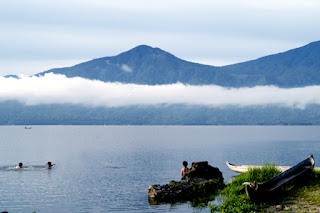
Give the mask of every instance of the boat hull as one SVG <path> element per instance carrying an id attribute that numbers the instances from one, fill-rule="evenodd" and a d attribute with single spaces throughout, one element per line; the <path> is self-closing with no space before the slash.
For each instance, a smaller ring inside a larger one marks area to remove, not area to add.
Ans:
<path id="1" fill-rule="evenodd" d="M 252 187 L 252 185 L 245 185 L 245 190 L 248 197 L 252 200 L 259 200 L 264 199 L 270 196 L 270 194 L 271 194 L 279 189 L 283 186 L 289 183 L 292 183 L 298 180 L 310 171 L 310 169 L 314 166 L 315 162 L 313 157 L 311 154 L 311 156 L 304 160 L 299 163 L 293 167 L 285 171 L 271 179 L 263 183 L 259 183 L 256 185 Z"/>
<path id="2" fill-rule="evenodd" d="M 232 164 L 227 161 L 226 160 L 226 165 L 233 171 L 239 173 L 245 173 L 249 171 L 249 169 L 260 168 L 264 167 L 261 165 L 238 165 Z M 275 168 L 282 172 L 283 172 L 293 167 L 289 166 L 275 166 Z M 314 167 L 314 170 L 319 171 L 320 171 L 320 167 Z"/>

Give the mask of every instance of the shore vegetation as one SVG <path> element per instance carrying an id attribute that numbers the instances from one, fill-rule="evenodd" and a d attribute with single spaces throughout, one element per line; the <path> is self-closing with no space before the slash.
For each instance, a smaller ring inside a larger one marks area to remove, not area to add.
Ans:
<path id="1" fill-rule="evenodd" d="M 232 182 L 227 184 L 225 188 L 220 193 L 224 198 L 222 203 L 218 205 L 209 204 L 212 212 L 221 212 L 225 213 L 242 212 L 268 212 L 272 211 L 271 208 L 275 208 L 275 206 L 280 206 L 280 210 L 298 212 L 304 212 L 303 209 L 306 208 L 308 209 L 313 208 L 320 211 L 316 206 L 320 206 L 320 172 L 312 170 L 303 180 L 304 181 L 298 183 L 284 186 L 275 196 L 267 200 L 259 202 L 253 202 L 246 196 L 244 182 L 261 183 L 268 180 L 281 173 L 282 172 L 276 169 L 275 165 L 268 164 L 261 168 L 250 169 L 247 173 L 241 174 L 235 177 Z"/>

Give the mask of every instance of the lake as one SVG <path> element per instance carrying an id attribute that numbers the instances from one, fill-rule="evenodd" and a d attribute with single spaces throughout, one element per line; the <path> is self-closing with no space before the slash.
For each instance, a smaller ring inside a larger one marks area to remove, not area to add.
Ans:
<path id="1" fill-rule="evenodd" d="M 218 167 L 223 174 L 225 182 L 231 179 L 236 173 L 227 168 L 225 161 L 237 164 L 253 164 L 272 163 L 291 166 L 313 154 L 316 162 L 320 162 L 320 127 L 316 126 L 32 126 L 31 130 L 21 126 L 0 126 L 0 211 L 23 213 L 42 212 L 50 213 L 63 212 L 89 213 L 96 212 L 187 212 L 201 211 L 192 207 L 189 203 L 182 203 L 174 205 L 167 204 L 150 206 L 147 197 L 149 184 L 165 184 L 172 180 L 179 180 L 182 161 L 187 160 L 190 166 L 193 161 L 208 161 L 210 165 Z M 55 164 L 52 169 L 46 169 L 45 164 L 49 161 Z M 14 169 L 19 162 L 23 162 L 24 169 Z M 209 212 L 210 208 L 205 208 L 201 212 Z"/>

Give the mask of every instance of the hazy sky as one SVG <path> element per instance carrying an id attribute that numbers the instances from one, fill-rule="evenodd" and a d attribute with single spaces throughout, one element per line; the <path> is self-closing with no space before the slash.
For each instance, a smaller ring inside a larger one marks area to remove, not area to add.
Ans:
<path id="1" fill-rule="evenodd" d="M 315 0 L 175 0 L 46 0 L 0 0 L 0 75 L 15 74 L 24 74 L 28 75 L 44 71 L 50 68 L 68 66 L 96 58 L 115 55 L 141 44 L 145 44 L 163 49 L 185 60 L 215 65 L 221 65 L 244 61 L 292 49 L 320 39 L 320 1 Z"/>
<path id="2" fill-rule="evenodd" d="M 0 101 L 15 100 L 27 105 L 50 104 L 78 104 L 86 106 L 94 106 L 113 107 L 133 105 L 179 104 L 196 105 L 203 105 L 211 107 L 236 106 L 242 107 L 249 106 L 275 105 L 285 107 L 291 107 L 303 109 L 307 104 L 320 104 L 320 95 L 319 97 L 320 86 L 312 86 L 301 88 L 292 88 L 288 89 L 278 88 L 274 86 L 259 86 L 251 88 L 225 88 L 213 85 L 198 86 L 186 85 L 179 83 L 167 85 L 144 85 L 128 84 L 104 82 L 95 80 L 90 80 L 78 77 L 74 78 L 68 78 L 63 75 L 56 75 L 51 73 L 41 77 L 23 77 L 20 79 L 0 77 Z"/>

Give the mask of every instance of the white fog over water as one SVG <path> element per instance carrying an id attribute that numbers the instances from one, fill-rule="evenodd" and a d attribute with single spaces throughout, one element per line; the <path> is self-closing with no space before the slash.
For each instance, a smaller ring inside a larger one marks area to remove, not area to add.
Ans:
<path id="1" fill-rule="evenodd" d="M 27 105 L 52 104 L 77 104 L 87 106 L 117 107 L 121 106 L 142 105 L 173 104 L 202 105 L 212 107 L 235 106 L 243 107 L 250 106 L 276 105 L 286 107 L 303 108 L 309 104 L 320 104 L 320 86 L 310 86 L 298 88 L 279 88 L 275 86 L 258 86 L 250 88 L 245 87 L 241 88 L 226 88 L 215 85 L 205 85 L 201 86 L 187 85 L 180 83 L 165 85 L 144 85 L 104 82 L 96 80 L 90 80 L 78 77 L 72 78 L 67 78 L 66 76 L 49 73 L 41 77 L 32 76 L 32 77 L 21 76 L 20 79 L 0 77 L 0 101 L 15 100 Z"/>

